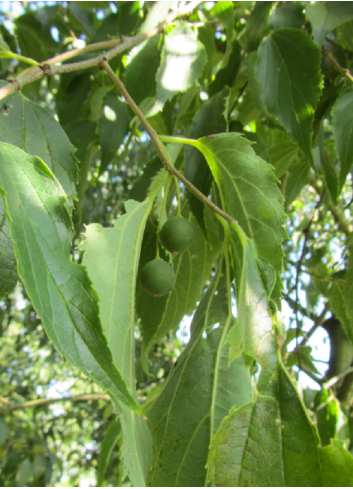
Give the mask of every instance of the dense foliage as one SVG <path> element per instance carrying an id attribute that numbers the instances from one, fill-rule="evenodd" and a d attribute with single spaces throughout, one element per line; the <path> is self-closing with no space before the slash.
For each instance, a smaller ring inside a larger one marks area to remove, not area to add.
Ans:
<path id="1" fill-rule="evenodd" d="M 353 2 L 100 2 L 16 2 L 0 14 L 0 480 L 1 486 L 123 486 L 353 486 L 353 244 L 352 229 L 353 99 Z M 331 349 L 327 360 L 316 346 L 324 335 Z M 190 224 L 179 228 L 171 230 L 174 216 L 182 216 Z"/>

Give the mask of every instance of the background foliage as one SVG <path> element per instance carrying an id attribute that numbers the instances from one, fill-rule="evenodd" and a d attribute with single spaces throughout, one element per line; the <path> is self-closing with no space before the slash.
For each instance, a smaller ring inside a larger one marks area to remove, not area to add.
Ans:
<path id="1" fill-rule="evenodd" d="M 353 350 L 352 175 L 353 151 L 352 2 L 224 2 L 110 2 L 1 2 L 0 20 L 0 89 L 22 80 L 21 91 L 7 92 L 0 102 L 1 187 L 8 192 L 0 202 L 0 481 L 2 486 L 168 485 L 205 485 L 209 479 L 215 485 L 352 485 L 353 421 Z M 173 258 L 161 248 L 161 258 L 172 262 L 178 278 L 172 293 L 159 299 L 147 295 L 138 282 L 142 265 L 155 258 L 158 222 L 177 212 L 176 192 L 145 129 L 94 58 L 116 48 L 109 63 L 158 135 L 163 135 L 173 165 L 204 194 L 237 220 L 243 232 L 232 227 L 229 237 L 210 209 L 180 183 L 182 215 L 193 223 L 196 237 L 190 250 Z M 254 445 L 246 452 L 237 435 L 239 425 Z M 60 286 L 55 291 L 46 274 L 47 263 Z M 317 346 L 323 337 L 330 349 L 327 359 Z M 138 410 L 137 399 L 143 406 L 147 422 L 127 407 Z M 248 455 L 241 470 L 236 462 L 242 449 Z M 277 345 L 269 337 L 273 320 L 276 324 Z M 114 288 L 113 265 L 119 269 L 119 285 Z M 253 291 L 266 298 L 255 304 L 251 299 Z M 257 455 L 257 469 L 251 466 L 250 449 Z M 10 234 L 4 204 L 14 224 Z M 230 255 L 223 250 L 228 238 L 232 244 Z M 282 437 L 273 427 L 282 419 Z M 14 196 L 27 194 L 20 207 Z M 24 173 L 27 177 L 20 190 L 17 181 Z M 41 208 L 50 216 L 43 226 Z M 271 452 L 275 467 L 264 461 Z M 90 345 L 81 340 L 91 330 Z M 68 63 L 87 63 L 70 70 Z M 180 137 L 198 141 L 183 145 Z M 38 242 L 47 261 L 38 256 Z M 64 274 L 71 277 L 70 286 L 65 285 Z M 299 388 L 302 405 L 291 381 Z M 85 47 L 102 42 L 93 51 Z M 282 309 L 284 334 L 278 309 Z M 28 226 L 27 212 L 35 226 Z M 232 312 L 239 317 L 235 327 Z"/>

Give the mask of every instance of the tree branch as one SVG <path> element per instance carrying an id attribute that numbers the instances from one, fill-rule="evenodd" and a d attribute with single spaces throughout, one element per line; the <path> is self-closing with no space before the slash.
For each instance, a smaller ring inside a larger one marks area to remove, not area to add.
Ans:
<path id="1" fill-rule="evenodd" d="M 351 373 L 353 373 L 353 366 L 351 366 L 345 370 L 338 375 L 333 377 L 323 384 L 326 389 L 328 389 L 330 388 L 335 384 L 342 378 Z"/>
<path id="2" fill-rule="evenodd" d="M 156 132 L 149 123 L 129 94 L 120 79 L 119 79 L 111 68 L 107 60 L 103 58 L 98 65 L 108 74 L 124 97 L 126 101 L 140 121 L 148 134 L 158 153 L 166 170 L 179 179 L 185 186 L 191 192 L 213 211 L 218 214 L 229 223 L 236 220 L 230 216 L 212 202 L 184 177 L 171 163 L 164 147 L 161 143 Z"/>
<path id="3" fill-rule="evenodd" d="M 323 322 L 324 318 L 326 314 L 329 309 L 329 304 L 330 303 L 326 302 L 323 310 L 322 313 L 318 316 L 311 312 L 308 313 L 306 309 L 299 303 L 298 304 L 297 308 L 300 313 L 304 316 L 308 317 L 311 321 L 313 321 L 315 325 L 320 326 Z M 282 297 L 290 306 L 294 311 L 295 305 L 295 301 L 287 295 L 285 293 Z"/>
<path id="4" fill-rule="evenodd" d="M 323 379 L 317 377 L 313 372 L 304 366 L 302 365 L 297 367 L 302 371 L 318 384 L 321 385 L 323 384 Z"/>
<path id="5" fill-rule="evenodd" d="M 38 66 L 27 69 L 20 76 L 15 79 L 11 80 L 9 84 L 0 89 L 0 100 L 5 97 L 19 90 L 24 86 L 46 77 L 58 74 L 73 72 L 97 66 L 102 59 L 102 55 L 84 61 L 56 66 L 55 64 L 84 53 L 107 48 L 114 47 L 103 55 L 108 61 L 122 52 L 146 40 L 163 31 L 167 25 L 177 17 L 185 14 L 193 10 L 200 3 L 200 0 L 190 2 L 182 9 L 169 13 L 165 22 L 164 22 L 157 27 L 146 32 L 132 37 L 92 44 L 84 48 L 72 50 L 45 61 Z"/>
<path id="6" fill-rule="evenodd" d="M 315 215 L 317 210 L 320 206 L 322 202 L 325 195 L 325 189 L 324 189 L 315 207 L 314 211 L 310 220 L 305 229 L 303 229 L 304 239 L 301 255 L 297 264 L 296 270 L 295 291 L 296 297 L 294 307 L 294 313 L 296 320 L 296 348 L 298 359 L 298 363 L 300 369 L 301 367 L 301 363 L 298 339 L 299 331 L 298 315 L 299 295 L 299 277 L 301 272 L 302 272 L 301 268 L 306 252 L 306 246 L 310 229 Z"/>
<path id="7" fill-rule="evenodd" d="M 326 35 L 325 40 L 331 44 L 335 47 L 347 54 L 350 58 L 351 60 L 353 52 L 344 48 L 344 47 L 334 41 L 327 36 Z"/>
<path id="8" fill-rule="evenodd" d="M 340 230 L 345 234 L 348 239 L 351 233 L 351 229 L 349 221 L 345 218 L 343 210 L 339 206 L 335 206 L 331 201 L 328 203 L 328 207 L 333 217 L 335 222 Z M 321 198 L 323 192 L 322 188 L 315 183 L 313 179 L 309 183 Z"/>
<path id="9" fill-rule="evenodd" d="M 53 403 L 69 401 L 70 402 L 86 401 L 91 400 L 98 400 L 102 399 L 107 401 L 111 400 L 109 396 L 104 394 L 85 394 L 87 395 L 82 395 L 67 397 L 52 399 L 41 399 L 29 401 L 24 403 L 11 406 L 7 400 L 3 398 L 0 398 L 1 401 L 8 405 L 3 409 L 7 412 L 12 412 L 18 410 L 22 410 L 31 407 L 35 407 L 53 404 Z"/>
<path id="10" fill-rule="evenodd" d="M 353 77 L 348 69 L 343 68 L 335 59 L 332 54 L 327 48 L 323 48 L 323 52 L 325 57 L 329 60 L 336 70 L 338 71 L 344 76 L 352 83 L 353 83 Z"/>

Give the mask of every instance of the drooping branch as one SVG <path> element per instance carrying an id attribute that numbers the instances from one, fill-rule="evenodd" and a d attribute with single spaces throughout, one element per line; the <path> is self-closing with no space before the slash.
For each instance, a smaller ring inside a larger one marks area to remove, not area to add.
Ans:
<path id="1" fill-rule="evenodd" d="M 108 74 L 124 97 L 126 101 L 140 121 L 148 134 L 158 153 L 166 170 L 175 176 L 178 180 L 182 182 L 187 189 L 191 192 L 214 212 L 219 215 L 229 223 L 236 220 L 230 216 L 217 206 L 202 193 L 173 166 L 169 160 L 164 147 L 161 143 L 156 132 L 149 123 L 139 108 L 128 93 L 124 85 L 111 68 L 107 59 L 103 58 L 99 64 L 100 68 Z"/>
<path id="2" fill-rule="evenodd" d="M 119 39 L 92 44 L 80 49 L 75 49 L 49 59 L 39 64 L 26 70 L 16 78 L 11 80 L 9 84 L 0 89 L 0 100 L 9 95 L 19 90 L 24 86 L 32 83 L 43 78 L 58 74 L 67 73 L 86 69 L 97 66 L 102 59 L 102 55 L 84 61 L 60 65 L 55 65 L 79 55 L 98 50 L 103 50 L 108 48 L 112 48 L 104 54 L 105 59 L 110 60 L 119 54 L 137 45 L 159 33 L 163 32 L 167 25 L 180 16 L 190 12 L 201 2 L 198 0 L 190 2 L 181 9 L 177 11 L 173 11 L 169 13 L 165 21 L 157 27 L 131 37 L 123 37 Z"/>

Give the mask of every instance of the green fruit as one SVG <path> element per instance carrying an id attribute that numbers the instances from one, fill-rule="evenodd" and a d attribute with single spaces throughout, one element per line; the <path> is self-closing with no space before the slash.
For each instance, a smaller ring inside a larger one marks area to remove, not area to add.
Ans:
<path id="1" fill-rule="evenodd" d="M 161 259 L 155 259 L 144 266 L 141 272 L 141 282 L 143 287 L 148 294 L 158 297 L 163 296 L 169 293 L 173 288 L 175 284 L 176 280 L 176 276 L 174 271 L 171 265 Z"/>
<path id="2" fill-rule="evenodd" d="M 181 253 L 187 250 L 191 245 L 194 239 L 194 229 L 192 225 L 188 220 L 181 216 L 176 216 L 167 220 L 167 221 L 162 228 L 160 234 L 160 239 L 165 249 L 166 249 L 172 253 Z"/>

